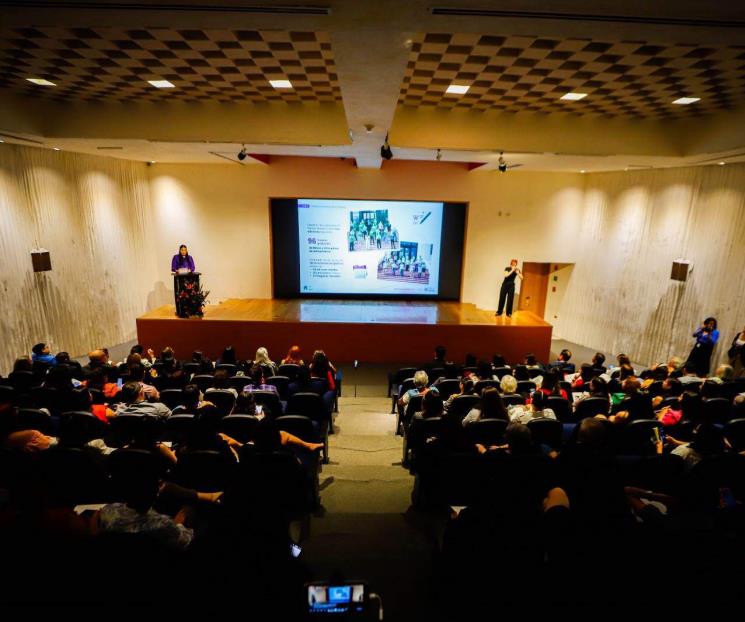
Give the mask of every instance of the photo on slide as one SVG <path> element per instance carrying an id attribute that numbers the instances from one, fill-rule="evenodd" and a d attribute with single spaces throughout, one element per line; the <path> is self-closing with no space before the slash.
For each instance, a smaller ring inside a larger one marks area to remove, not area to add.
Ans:
<path id="1" fill-rule="evenodd" d="M 379 210 L 351 211 L 349 227 L 347 234 L 348 248 L 349 252 L 356 252 L 376 250 L 385 250 L 398 248 L 399 233 L 397 228 L 393 226 L 389 219 L 388 209 Z"/>
<path id="2" fill-rule="evenodd" d="M 421 244 L 414 242 L 401 241 L 399 250 L 393 250 L 384 254 L 378 264 L 377 278 L 381 280 L 425 285 L 429 284 L 431 259 L 433 244 Z"/>

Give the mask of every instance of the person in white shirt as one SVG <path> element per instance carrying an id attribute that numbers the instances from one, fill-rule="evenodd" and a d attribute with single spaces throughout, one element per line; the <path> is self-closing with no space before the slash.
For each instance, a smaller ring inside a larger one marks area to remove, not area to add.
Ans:
<path id="1" fill-rule="evenodd" d="M 553 409 L 547 407 L 548 401 L 548 397 L 540 390 L 533 392 L 530 404 L 513 405 L 508 408 L 508 413 L 511 421 L 518 423 L 525 424 L 534 419 L 547 419 L 556 420 L 557 418 Z"/>

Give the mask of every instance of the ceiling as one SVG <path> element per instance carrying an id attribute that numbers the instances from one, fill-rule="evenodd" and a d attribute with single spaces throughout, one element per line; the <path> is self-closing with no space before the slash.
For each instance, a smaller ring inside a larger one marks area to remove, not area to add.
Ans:
<path id="1" fill-rule="evenodd" d="M 524 36 L 428 33 L 418 35 L 412 46 L 399 101 L 402 105 L 481 110 L 499 110 L 516 113 L 525 112 L 588 114 L 650 118 L 703 115 L 745 104 L 745 46 L 706 46 L 694 44 L 669 44 L 644 41 L 605 41 L 587 38 L 556 39 Z M 694 94 L 702 99 L 697 106 L 672 105 L 673 99 Z M 452 83 L 470 85 L 465 95 L 450 95 L 444 91 Z M 586 93 L 587 98 L 577 102 L 561 101 L 560 97 L 569 92 Z"/>
<path id="2" fill-rule="evenodd" d="M 360 2 L 356 0 L 329 0 L 318 6 L 291 6 L 282 1 L 224 0 L 218 4 L 197 0 L 131 1 L 97 0 L 0 0 L 0 133 L 5 140 L 132 159 L 183 162 L 226 161 L 245 143 L 251 153 L 353 158 L 359 167 L 380 167 L 380 146 L 388 133 L 396 158 L 433 159 L 438 147 L 443 161 L 487 162 L 487 171 L 501 150 L 524 170 L 610 170 L 632 166 L 676 166 L 737 159 L 745 147 L 745 4 L 704 5 L 692 0 L 624 0 L 564 0 L 539 13 L 530 0 L 504 0 L 495 10 L 473 0 L 451 0 L 439 8 L 427 0 Z M 450 83 L 469 85 L 467 94 L 454 97 L 444 92 Z M 675 106 L 670 102 L 681 95 L 702 98 L 692 106 Z M 579 102 L 558 99 L 569 90 L 588 94 Z M 274 89 L 268 80 L 290 79 L 292 89 Z M 175 88 L 155 89 L 147 80 L 170 80 Z M 49 79 L 55 87 L 31 85 L 29 77 Z"/>
<path id="3" fill-rule="evenodd" d="M 273 31 L 152 28 L 129 29 L 119 28 L 81 28 L 27 27 L 0 31 L 0 88 L 27 97 L 45 97 L 58 101 L 111 102 L 214 101 L 222 103 L 240 102 L 330 102 L 342 100 L 329 40 L 328 33 Z M 55 83 L 55 88 L 42 88 L 27 81 L 28 77 L 44 78 Z M 268 80 L 290 79 L 293 89 L 274 89 Z M 148 80 L 169 80 L 175 88 L 159 89 L 149 85 Z"/>

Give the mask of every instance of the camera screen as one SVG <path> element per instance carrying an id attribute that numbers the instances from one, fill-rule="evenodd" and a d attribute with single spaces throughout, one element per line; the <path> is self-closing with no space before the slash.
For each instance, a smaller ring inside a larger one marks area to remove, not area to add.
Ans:
<path id="1" fill-rule="evenodd" d="M 325 584 L 308 585 L 308 604 L 310 613 L 346 613 L 351 611 L 358 612 L 363 610 L 365 589 L 364 584 L 331 585 Z"/>

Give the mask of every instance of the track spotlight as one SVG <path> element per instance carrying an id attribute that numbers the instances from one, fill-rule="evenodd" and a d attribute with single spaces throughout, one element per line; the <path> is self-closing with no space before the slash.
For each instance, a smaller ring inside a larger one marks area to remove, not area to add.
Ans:
<path id="1" fill-rule="evenodd" d="M 388 160 L 392 159 L 393 155 L 392 151 L 390 147 L 388 139 L 388 135 L 386 135 L 385 141 L 381 148 L 380 153 L 382 158 Z"/>
<path id="2" fill-rule="evenodd" d="M 242 148 L 237 155 L 237 156 L 240 161 L 244 161 L 247 156 L 247 152 L 245 146 L 242 146 Z"/>
<path id="3" fill-rule="evenodd" d="M 507 165 L 502 153 L 500 153 L 500 155 L 498 159 L 498 170 L 503 173 L 507 171 Z"/>
<path id="4" fill-rule="evenodd" d="M 436 155 L 436 159 L 437 161 L 441 161 L 442 158 L 442 154 L 440 149 L 438 147 Z"/>

